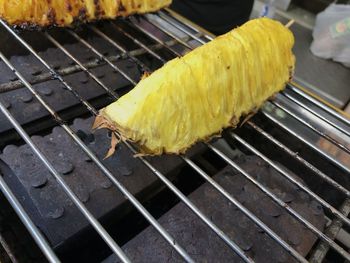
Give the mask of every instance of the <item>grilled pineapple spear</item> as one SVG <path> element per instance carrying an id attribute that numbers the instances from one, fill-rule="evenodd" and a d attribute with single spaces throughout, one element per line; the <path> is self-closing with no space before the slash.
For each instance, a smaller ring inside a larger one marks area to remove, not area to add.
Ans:
<path id="1" fill-rule="evenodd" d="M 295 58 L 292 52 L 294 41 L 293 35 L 288 29 L 278 22 L 267 18 L 261 18 L 247 22 L 242 26 L 194 50 L 183 57 L 173 59 L 149 76 L 140 81 L 136 87 L 117 101 L 101 110 L 99 115 L 96 119 L 94 127 L 104 127 L 118 132 L 124 140 L 129 140 L 138 144 L 141 154 L 152 155 L 159 155 L 163 153 L 184 153 L 190 146 L 199 141 L 207 140 L 227 127 L 235 127 L 241 118 L 260 107 L 262 103 L 278 91 L 282 90 L 290 79 L 294 70 Z"/>
<path id="2" fill-rule="evenodd" d="M 42 27 L 47 26 L 70 26 L 74 21 L 85 22 L 101 19 L 112 19 L 121 16 L 127 16 L 136 13 L 143 13 L 156 11 L 171 4 L 171 0 L 0 0 L 0 18 L 6 20 L 9 24 L 25 26 L 38 26 Z"/>

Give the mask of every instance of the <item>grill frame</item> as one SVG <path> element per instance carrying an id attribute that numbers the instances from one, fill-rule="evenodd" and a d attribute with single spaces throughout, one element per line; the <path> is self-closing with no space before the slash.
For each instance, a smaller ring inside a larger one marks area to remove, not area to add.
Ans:
<path id="1" fill-rule="evenodd" d="M 350 133 L 336 122 L 342 122 L 345 126 L 350 126 L 350 122 L 339 112 L 324 104 L 301 89 L 294 83 L 290 83 L 287 88 L 288 92 L 282 92 L 275 100 L 271 101 L 272 104 L 346 153 L 350 153 L 349 148 L 342 142 L 309 123 L 304 119 L 288 110 L 280 101 L 281 96 L 298 105 L 315 116 L 316 120 L 323 121 L 345 135 L 349 137 Z M 58 123 L 114 184 L 131 202 L 135 207 L 158 231 L 179 254 L 188 262 L 194 262 L 190 256 L 162 227 L 157 221 L 127 189 L 119 182 L 86 145 L 45 101 L 42 97 L 33 87 L 12 65 L 0 51 L 0 59 L 12 70 L 22 83 L 46 109 Z M 39 150 L 21 126 L 0 101 L 0 109 L 21 136 L 45 165 L 79 209 L 86 217 L 116 255 L 124 262 L 129 262 L 128 258 L 107 232 L 91 214 L 65 182 L 46 157 Z M 350 254 L 341 247 L 331 238 L 320 231 L 287 204 L 243 170 L 212 143 L 205 143 L 207 147 L 240 173 L 255 185 L 275 202 L 302 223 L 316 235 L 346 259 L 350 260 Z M 197 165 L 192 160 L 185 156 L 179 157 L 197 172 L 213 187 L 218 191 L 264 231 L 299 262 L 307 262 L 307 260 L 303 257 L 236 199 L 227 192 Z M 139 156 L 138 158 L 183 202 L 235 252 L 246 262 L 254 262 L 243 250 L 224 233 L 154 166 L 144 157 Z M 350 220 L 341 212 L 278 166 L 271 160 L 235 133 L 233 138 L 273 167 L 279 173 L 320 203 L 337 218 L 342 222 L 350 226 Z M 40 232 L 35 226 L 3 179 L 0 178 L 0 188 L 14 208 L 31 234 L 50 262 L 60 262 Z M 174 27 L 198 44 L 204 44 L 215 37 L 171 11 L 167 9 L 153 15 Z M 280 142 L 250 120 L 246 123 L 287 153 L 314 172 L 317 176 L 343 193 L 348 198 L 350 194 L 348 190 Z M 1 25 L 14 37 L 48 69 L 52 77 L 60 81 L 93 115 L 97 115 L 98 111 L 69 85 L 60 74 L 44 61 L 32 47 L 4 22 L 0 21 Z M 42 32 L 46 38 L 75 62 L 79 68 L 87 74 L 114 99 L 118 99 L 119 95 L 106 86 L 84 65 L 47 32 Z M 262 109 L 263 114 L 277 125 L 283 128 L 313 148 L 330 161 L 346 172 L 350 174 L 350 169 L 327 153 L 315 147 L 305 138 L 291 130 L 270 113 Z M 92 24 L 88 28 L 147 71 L 148 67 L 118 43 Z M 127 73 L 120 69 L 108 58 L 95 49 L 75 32 L 69 29 L 63 29 L 87 47 L 105 62 L 116 70 L 134 85 L 138 82 L 129 77 Z M 146 15 L 140 18 L 148 22 L 188 49 L 193 49 L 194 47 L 150 18 L 152 15 Z M 124 35 L 129 38 L 145 52 L 156 58 L 162 63 L 167 62 L 152 49 L 110 21 L 112 25 Z M 132 18 L 126 21 L 175 55 L 179 55 L 178 51 L 174 50 L 170 44 L 163 41 L 144 29 Z M 132 144 L 124 142 L 133 154 L 138 153 Z M 301 102 L 293 95 L 294 93 L 306 99 L 307 103 Z M 333 116 L 335 120 L 330 120 L 321 113 L 323 111 Z M 307 102 L 319 107 L 320 111 L 309 108 Z"/>

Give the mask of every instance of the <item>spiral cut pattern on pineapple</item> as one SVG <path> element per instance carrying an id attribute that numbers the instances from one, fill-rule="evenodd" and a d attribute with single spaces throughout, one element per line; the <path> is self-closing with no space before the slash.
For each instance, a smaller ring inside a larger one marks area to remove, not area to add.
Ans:
<path id="1" fill-rule="evenodd" d="M 247 115 L 258 108 L 269 98 L 284 88 L 286 84 L 291 78 L 294 70 L 295 58 L 292 52 L 294 38 L 291 31 L 278 22 L 267 18 L 261 18 L 247 22 L 242 26 L 231 31 L 196 49 L 182 57 L 173 59 L 149 76 L 141 80 L 135 88 L 115 102 L 100 111 L 100 115 L 96 119 L 94 128 L 106 128 L 118 132 L 122 139 L 134 142 L 138 145 L 141 154 L 150 155 L 159 155 L 163 153 L 183 153 L 196 142 L 208 140 L 215 135 L 220 134 L 222 130 L 228 127 L 236 127 L 241 117 Z"/>

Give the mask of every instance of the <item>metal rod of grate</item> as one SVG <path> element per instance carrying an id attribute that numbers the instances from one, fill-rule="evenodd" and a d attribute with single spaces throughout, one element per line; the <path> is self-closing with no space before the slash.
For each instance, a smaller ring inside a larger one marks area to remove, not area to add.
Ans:
<path id="1" fill-rule="evenodd" d="M 45 37 L 58 48 L 66 55 L 71 59 L 87 74 L 100 86 L 111 96 L 115 99 L 119 98 L 118 97 L 118 96 L 114 91 L 110 89 L 100 80 L 88 69 L 78 60 L 65 48 L 53 37 L 47 32 L 44 32 Z"/>
<path id="2" fill-rule="evenodd" d="M 130 22 L 127 24 L 134 26 L 136 28 L 151 39 L 155 41 L 161 45 L 161 46 L 165 48 L 171 52 L 176 56 L 181 56 L 181 54 L 177 52 L 177 51 L 172 48 L 171 48 L 167 45 L 161 40 L 150 33 L 142 27 L 136 23 L 130 23 Z"/>
<path id="3" fill-rule="evenodd" d="M 159 178 L 184 201 L 187 201 L 185 196 L 176 188 L 157 170 L 146 160 L 144 158 L 140 158 Z M 111 43 L 115 43 L 116 44 L 112 44 L 120 50 L 128 55 L 128 53 L 124 48 L 120 49 L 120 45 L 116 43 L 110 38 L 105 34 L 98 29 L 94 27 L 92 27 L 92 31 L 99 35 L 106 40 Z M 87 106 L 90 111 L 94 114 L 96 114 L 96 109 L 93 109 L 89 104 L 79 97 L 79 94 L 77 94 L 80 101 Z M 346 258 L 349 259 L 349 255 L 344 253 L 340 249 L 333 245 L 332 246 L 332 242 L 334 241 L 330 240 L 329 244 L 334 248 Z M 288 244 L 282 243 L 284 242 L 283 240 L 279 240 L 278 235 L 276 238 L 279 242 L 281 244 L 287 245 L 283 247 L 288 250 Z M 247 258 L 249 257 L 245 258 L 246 256 L 243 251 L 243 254 L 241 255 L 240 256 L 247 261 L 251 261 L 251 259 Z M 132 150 L 132 152 L 136 153 L 135 149 L 129 144 L 126 145 Z M 293 255 L 300 261 L 304 261 L 306 259 L 300 258 L 299 259 L 297 254 L 296 254 Z M 221 188 L 217 188 L 218 186 L 219 185 L 211 184 L 218 189 L 224 190 Z M 138 59 L 134 60 L 136 63 L 140 63 L 142 64 Z M 99 56 L 109 64 L 106 59 L 102 56 Z M 56 112 L 51 112 L 53 115 L 54 117 L 55 115 L 57 119 L 57 114 L 54 113 Z M 257 222 L 262 223 L 257 220 L 253 220 L 256 224 Z M 270 231 L 266 231 L 270 233 L 268 234 L 272 234 L 274 233 Z M 192 204 L 184 202 L 188 205 L 191 206 L 191 205 Z M 260 227 L 263 226 L 264 226 L 263 223 L 259 225 Z M 327 237 L 325 235 L 324 239 L 327 241 Z M 201 216 L 201 212 L 199 210 L 199 216 Z M 196 210 L 195 207 L 192 207 L 192 209 Z M 201 173 L 199 173 L 203 176 L 205 174 Z M 84 146 L 83 142 L 82 145 L 78 144 L 81 146 Z M 11 31 L 9 32 L 12 32 L 13 34 L 17 34 Z M 186 161 L 186 158 L 185 160 L 186 162 L 191 165 L 191 164 Z M 238 250 L 240 249 L 236 247 L 237 251 Z M 198 173 L 199 171 L 198 169 L 194 169 L 197 170 Z M 226 192 L 222 191 L 220 192 L 224 193 Z M 293 252 L 291 249 L 289 252 Z M 91 108 L 91 109 L 88 107 L 89 105 Z M 191 161 L 187 159 L 187 160 L 191 162 Z M 227 198 L 229 197 L 225 195 Z M 131 35 L 128 36 L 132 37 Z M 54 71 L 51 72 L 55 73 Z M 195 168 L 194 166 L 191 167 Z M 74 92 L 73 89 L 72 92 Z M 60 123 L 61 125 L 63 124 L 61 123 Z M 67 133 L 69 131 L 68 129 Z M 74 135 L 73 133 L 72 137 Z M 253 218 L 252 216 L 251 220 Z M 240 207 L 243 208 L 245 207 Z"/>
<path id="4" fill-rule="evenodd" d="M 12 206 L 19 217 L 28 230 L 30 234 L 33 238 L 36 243 L 42 251 L 46 257 L 49 262 L 54 263 L 59 263 L 60 261 L 55 254 L 43 235 L 42 235 L 40 231 L 35 225 L 32 221 L 27 213 L 6 183 L 0 173 L 0 187 L 2 192 L 6 198 Z M 0 109 L 3 113 L 6 109 L 0 101 Z"/>
<path id="5" fill-rule="evenodd" d="M 201 44 L 206 44 L 207 41 L 205 41 L 185 28 L 179 24 L 175 22 L 174 21 L 171 17 L 167 16 L 164 12 L 160 11 L 159 10 L 158 15 L 171 25 L 173 26 L 184 33 L 188 35 L 192 38 L 197 41 Z"/>

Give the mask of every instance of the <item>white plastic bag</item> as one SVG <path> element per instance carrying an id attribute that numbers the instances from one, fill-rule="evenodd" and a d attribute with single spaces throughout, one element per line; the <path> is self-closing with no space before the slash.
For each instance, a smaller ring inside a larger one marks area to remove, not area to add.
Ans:
<path id="1" fill-rule="evenodd" d="M 332 4 L 322 12 L 317 15 L 316 22 L 313 33 L 313 41 L 310 48 L 312 53 L 316 56 L 327 59 L 332 59 L 343 64 L 348 67 L 350 67 L 350 5 L 344 5 Z"/>

